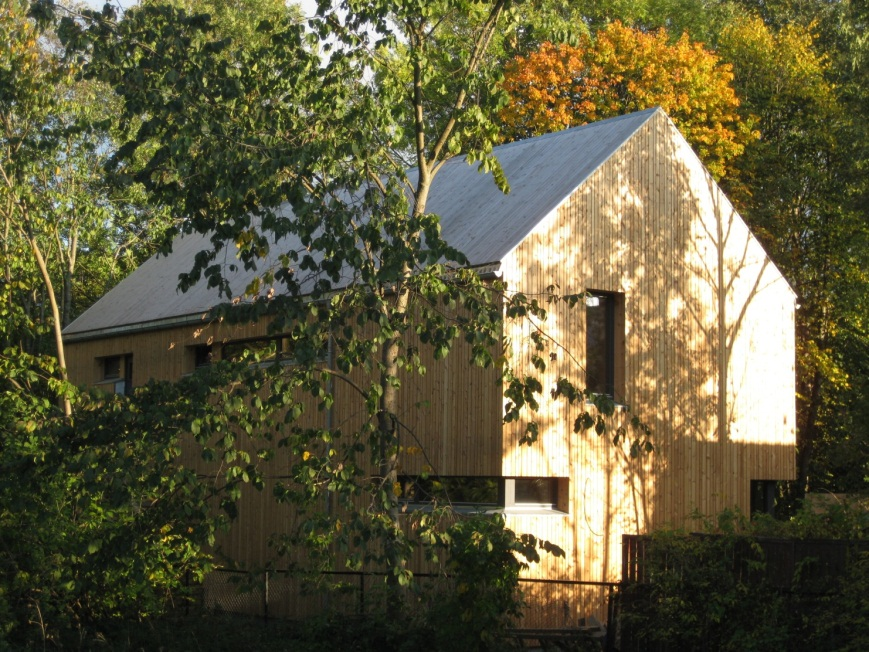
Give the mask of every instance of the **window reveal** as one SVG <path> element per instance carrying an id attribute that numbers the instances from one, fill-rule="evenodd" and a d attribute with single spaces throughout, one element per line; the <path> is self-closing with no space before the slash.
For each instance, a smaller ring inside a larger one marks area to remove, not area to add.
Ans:
<path id="1" fill-rule="evenodd" d="M 624 346 L 625 342 L 624 327 L 624 294 L 590 291 L 586 298 L 586 386 L 592 393 L 608 395 L 618 402 L 624 399 Z"/>
<path id="2" fill-rule="evenodd" d="M 133 378 L 133 358 L 132 354 L 127 354 L 123 355 L 115 355 L 98 358 L 99 374 L 99 379 L 97 383 L 100 388 L 108 391 L 109 385 L 111 388 L 111 393 L 120 394 L 131 394 L 133 386 L 132 384 Z"/>

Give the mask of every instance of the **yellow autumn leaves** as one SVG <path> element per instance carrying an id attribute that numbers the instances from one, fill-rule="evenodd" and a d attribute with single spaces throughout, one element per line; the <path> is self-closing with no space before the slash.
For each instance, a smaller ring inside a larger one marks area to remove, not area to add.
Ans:
<path id="1" fill-rule="evenodd" d="M 513 58 L 505 68 L 504 88 L 511 99 L 500 115 L 508 139 L 536 135 L 660 105 L 671 117 L 715 176 L 723 175 L 727 161 L 741 153 L 753 134 L 740 122 L 737 110 L 739 101 L 731 84 L 733 77 L 731 66 L 721 61 L 717 55 L 684 35 L 674 42 L 665 29 L 648 32 L 613 22 L 592 38 L 587 36 L 577 45 L 545 43 L 535 52 Z"/>

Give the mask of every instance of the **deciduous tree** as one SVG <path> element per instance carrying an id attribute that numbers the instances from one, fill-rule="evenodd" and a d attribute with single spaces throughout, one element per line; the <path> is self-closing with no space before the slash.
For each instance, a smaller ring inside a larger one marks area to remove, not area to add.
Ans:
<path id="1" fill-rule="evenodd" d="M 421 514 L 417 529 L 398 527 L 398 457 L 403 431 L 398 415 L 398 395 L 405 375 L 424 372 L 418 349 L 407 344 L 413 336 L 441 360 L 461 338 L 470 344 L 472 363 L 495 367 L 502 318 L 545 315 L 544 303 L 481 280 L 467 265 L 463 254 L 440 237 L 438 218 L 426 210 L 432 180 L 445 161 L 462 152 L 506 190 L 507 182 L 490 152 L 499 132 L 494 113 L 499 97 L 495 73 L 482 65 L 491 39 L 506 23 L 510 1 L 449 0 L 430 2 L 369 2 L 321 3 L 307 28 L 282 17 L 263 27 L 270 36 L 251 51 L 214 36 L 210 20 L 155 3 L 127 13 L 122 21 L 94 14 L 88 30 L 67 21 L 67 44 L 88 52 L 89 74 L 109 82 L 121 98 L 124 119 L 141 119 L 142 126 L 113 157 L 119 172 L 150 143 L 158 143 L 134 178 L 183 218 L 177 231 L 209 234 L 211 248 L 198 254 L 181 283 L 182 290 L 203 276 L 228 295 L 227 269 L 216 261 L 230 243 L 239 247 L 238 263 L 261 272 L 245 294 L 260 299 L 220 309 L 220 317 L 244 321 L 268 317 L 271 328 L 292 340 L 296 365 L 261 369 L 265 395 L 249 394 L 236 407 L 285 416 L 268 429 L 289 452 L 293 479 L 278 493 L 310 512 L 303 538 L 327 551 L 345 549 L 351 565 L 378 564 L 399 585 L 412 580 L 406 562 L 415 547 L 440 540 L 438 520 Z M 304 428 L 298 419 L 307 407 L 300 391 L 325 410 L 333 403 L 332 383 L 347 383 L 357 369 L 365 380 L 352 383 L 363 420 L 352 432 Z M 499 371 L 509 399 L 506 419 L 517 419 L 536 407 L 541 384 L 505 366 Z M 460 39 L 447 28 L 463 15 L 476 18 Z M 648 432 L 639 424 L 633 452 L 649 448 Z M 301 247 L 275 252 L 272 242 L 293 237 Z M 605 427 L 605 418 L 586 416 L 576 428 Z M 398 60 L 384 54 L 400 44 L 405 52 L 400 68 L 389 67 Z M 588 396 L 565 381 L 562 394 L 576 400 Z M 409 173 L 403 161 L 408 146 L 415 168 Z M 537 436 L 532 417 L 528 417 L 527 441 Z M 334 358 L 324 366 L 319 351 L 334 350 Z M 612 414 L 613 406 L 599 398 L 601 414 Z M 269 252 L 280 261 L 276 267 L 264 267 Z M 341 509 L 322 510 L 326 495 Z M 621 444 L 627 432 L 609 433 Z M 369 81 L 375 69 L 380 76 L 378 86 Z"/>
<path id="2" fill-rule="evenodd" d="M 750 128 L 737 114 L 738 100 L 733 89 L 731 68 L 714 53 L 684 35 L 673 43 L 665 29 L 648 32 L 614 22 L 591 37 L 584 37 L 578 45 L 544 43 L 537 51 L 514 59 L 505 68 L 504 87 L 511 99 L 501 113 L 509 137 L 516 138 L 535 135 L 659 105 L 665 109 L 713 173 L 722 177 L 729 160 L 740 153 L 751 138 Z"/>

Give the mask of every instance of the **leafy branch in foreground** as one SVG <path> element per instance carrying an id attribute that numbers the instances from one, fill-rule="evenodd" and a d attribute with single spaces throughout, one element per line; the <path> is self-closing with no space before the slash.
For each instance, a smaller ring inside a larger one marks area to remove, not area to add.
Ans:
<path id="1" fill-rule="evenodd" d="M 297 540 L 310 542 L 316 562 L 340 552 L 351 566 L 374 565 L 384 569 L 395 587 L 412 579 L 408 561 L 425 539 L 401 521 L 398 480 L 405 443 L 401 426 L 402 389 L 408 378 L 463 347 L 472 363 L 493 369 L 491 381 L 510 385 L 515 374 L 502 354 L 504 321 L 543 311 L 532 301 L 506 296 L 503 287 L 480 276 L 457 247 L 441 237 L 439 221 L 427 208 L 434 177 L 446 161 L 462 151 L 506 191 L 506 180 L 490 153 L 499 131 L 493 116 L 502 99 L 496 71 L 486 68 L 484 56 L 496 30 L 510 29 L 510 1 L 449 0 L 420 6 L 415 2 L 348 2 L 336 13 L 323 1 L 306 29 L 293 19 L 279 17 L 260 26 L 265 37 L 250 49 L 226 39 L 215 39 L 209 19 L 166 5 L 150 4 L 128 11 L 122 20 L 90 13 L 90 25 L 66 21 L 67 46 L 86 53 L 85 75 L 109 82 L 122 101 L 121 119 L 142 125 L 113 156 L 113 172 L 143 185 L 157 201 L 183 217 L 177 232 L 207 234 L 208 247 L 197 254 L 180 285 L 185 290 L 203 279 L 227 298 L 239 299 L 213 315 L 239 324 L 259 320 L 289 342 L 294 364 L 253 365 L 246 383 L 226 395 L 236 422 L 212 431 L 196 420 L 190 426 L 198 438 L 243 450 L 262 447 L 266 456 L 286 455 L 292 481 L 278 488 L 279 497 L 306 509 Z M 312 410 L 328 411 L 335 403 L 334 384 L 352 385 L 352 419 L 325 428 L 309 424 Z M 534 407 L 544 385 L 528 376 L 509 415 Z M 238 269 L 256 270 L 258 278 L 241 291 L 231 287 L 231 275 Z M 448 28 L 464 15 L 475 16 L 470 43 Z M 406 50 L 404 58 L 389 58 L 395 69 L 384 68 L 383 48 L 401 42 Z M 255 474 L 230 460 L 243 481 Z M 409 150 L 416 167 L 408 171 L 401 162 Z M 220 263 L 233 246 L 239 253 L 227 265 Z M 440 47 L 454 54 L 447 68 Z M 147 157 L 140 167 L 130 165 L 137 156 Z"/>

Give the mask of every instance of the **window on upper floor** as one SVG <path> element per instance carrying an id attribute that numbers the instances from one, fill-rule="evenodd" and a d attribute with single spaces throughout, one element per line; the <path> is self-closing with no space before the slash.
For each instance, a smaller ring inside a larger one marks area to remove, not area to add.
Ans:
<path id="1" fill-rule="evenodd" d="M 200 344 L 192 347 L 192 358 L 194 369 L 208 366 L 212 363 L 213 357 L 213 349 L 211 344 Z"/>
<path id="2" fill-rule="evenodd" d="M 114 356 L 110 356 L 102 359 L 102 380 L 107 381 L 121 378 L 121 356 L 116 355 Z"/>
<path id="3" fill-rule="evenodd" d="M 128 394 L 132 391 L 133 369 L 133 358 L 132 354 L 106 356 L 97 359 L 99 371 L 99 375 L 97 383 L 101 388 L 112 393 L 119 394 Z"/>
<path id="4" fill-rule="evenodd" d="M 617 402 L 624 401 L 625 320 L 625 303 L 623 294 L 590 290 L 586 297 L 586 385 L 593 393 L 609 395 Z"/>
<path id="5" fill-rule="evenodd" d="M 260 362 L 281 361 L 291 356 L 291 350 L 289 338 L 282 336 L 273 336 L 233 341 L 223 344 L 221 348 L 221 359 L 236 362 L 247 356 L 256 356 Z"/>
<path id="6" fill-rule="evenodd" d="M 221 360 L 240 361 L 246 356 L 251 356 L 255 355 L 261 364 L 278 361 L 283 364 L 294 364 L 300 361 L 313 360 L 323 361 L 327 356 L 326 347 L 316 350 L 306 342 L 294 342 L 288 335 L 277 335 L 225 342 L 221 347 Z"/>

